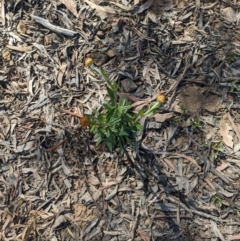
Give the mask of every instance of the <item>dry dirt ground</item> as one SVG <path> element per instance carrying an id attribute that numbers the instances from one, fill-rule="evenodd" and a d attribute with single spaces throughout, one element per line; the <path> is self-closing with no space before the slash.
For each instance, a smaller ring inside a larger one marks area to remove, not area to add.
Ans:
<path id="1" fill-rule="evenodd" d="M 12 241 L 25 240 L 77 241 L 90 240 L 114 241 L 121 240 L 151 241 L 170 240 L 240 240 L 240 61 L 239 1 L 220 1 L 120 0 L 110 1 L 88 0 L 15 0 L 7 1 L 1 0 L 0 41 L 0 240 Z M 89 130 L 80 126 L 78 117 L 70 114 L 91 114 L 97 110 L 101 111 L 103 103 L 108 100 L 105 81 L 95 72 L 84 65 L 85 56 L 92 56 L 95 65 L 103 68 L 109 75 L 110 81 L 117 81 L 121 91 L 132 101 L 143 101 L 146 105 L 156 101 L 152 97 L 163 92 L 167 100 L 153 115 L 142 120 L 144 130 L 138 134 L 138 140 L 133 147 L 128 147 L 123 154 L 116 148 L 111 154 L 103 144 L 97 147 Z"/>

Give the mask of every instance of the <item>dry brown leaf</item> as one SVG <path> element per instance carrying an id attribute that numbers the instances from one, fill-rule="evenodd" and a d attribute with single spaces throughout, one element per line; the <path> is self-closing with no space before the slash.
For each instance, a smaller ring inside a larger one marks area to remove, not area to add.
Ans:
<path id="1" fill-rule="evenodd" d="M 4 4 L 5 6 L 5 0 L 2 0 L 0 4 L 1 14 L 2 24 L 4 27 L 5 23 L 5 9 Z"/>
<path id="2" fill-rule="evenodd" d="M 201 166 L 198 165 L 197 161 L 193 158 L 182 153 L 176 153 L 178 152 L 174 153 L 171 154 L 173 154 L 186 159 L 187 160 L 191 162 L 196 166 L 197 166 L 199 170 L 201 170 Z"/>
<path id="3" fill-rule="evenodd" d="M 26 46 L 28 47 L 20 46 L 16 46 L 6 45 L 6 47 L 12 50 L 18 51 L 21 52 L 29 52 L 33 50 L 32 46 Z"/>
<path id="4" fill-rule="evenodd" d="M 11 54 L 8 50 L 4 50 L 2 53 L 2 58 L 6 61 L 10 61 L 11 59 Z"/>
<path id="5" fill-rule="evenodd" d="M 228 163 L 224 163 L 223 161 L 222 165 L 217 167 L 216 170 L 220 172 L 229 166 L 229 164 Z"/>
<path id="6" fill-rule="evenodd" d="M 22 234 L 22 238 L 23 240 L 27 240 L 30 235 L 31 232 L 33 228 L 32 226 L 32 222 L 31 224 L 24 228 Z"/>
<path id="7" fill-rule="evenodd" d="M 66 215 L 59 215 L 55 220 L 53 225 L 52 226 L 52 230 L 54 230 L 60 227 L 62 227 L 60 226 L 67 222 L 67 220 L 65 216 Z"/>
<path id="8" fill-rule="evenodd" d="M 92 193 L 92 197 L 94 201 L 95 199 L 95 201 L 99 199 L 99 198 L 102 194 L 102 191 L 98 189 L 93 186 L 92 185 L 90 189 Z"/>
<path id="9" fill-rule="evenodd" d="M 143 107 L 149 104 L 149 103 L 144 102 L 141 104 L 136 106 L 132 112 L 134 113 L 138 113 Z"/>
<path id="10" fill-rule="evenodd" d="M 66 138 L 57 144 L 47 149 L 46 151 L 49 152 L 55 151 L 57 149 L 63 144 L 65 143 L 67 139 Z"/>
<path id="11" fill-rule="evenodd" d="M 65 63 L 64 63 L 60 66 L 59 71 L 57 77 L 57 81 L 60 87 L 62 86 L 62 80 L 65 73 L 66 69 L 68 65 Z"/>
<path id="12" fill-rule="evenodd" d="M 117 184 L 113 190 L 112 190 L 110 194 L 105 197 L 105 200 L 108 201 L 114 197 L 118 191 L 118 186 Z"/>
<path id="13" fill-rule="evenodd" d="M 207 178 L 205 178 L 206 183 L 214 190 L 216 190 L 216 189 L 211 181 Z"/>
<path id="14" fill-rule="evenodd" d="M 171 118 L 172 118 L 173 114 L 174 113 L 166 113 L 162 114 L 158 113 L 152 116 L 154 117 L 156 122 L 163 122 Z"/>
<path id="15" fill-rule="evenodd" d="M 236 14 L 234 10 L 230 7 L 226 7 L 228 8 L 221 9 L 223 10 L 221 11 L 223 15 L 223 16 L 227 21 L 232 22 L 236 22 L 237 20 Z"/>
<path id="16" fill-rule="evenodd" d="M 212 226 L 212 230 L 217 237 L 221 240 L 224 241 L 225 240 L 218 227 L 216 223 L 217 222 L 215 222 L 212 220 L 210 220 L 211 226 Z"/>
<path id="17" fill-rule="evenodd" d="M 131 94 L 123 92 L 117 92 L 117 95 L 120 97 L 124 97 L 133 102 L 143 101 L 141 99 Z"/>
<path id="18" fill-rule="evenodd" d="M 132 11 L 133 14 L 138 14 L 143 12 L 149 8 L 150 8 L 153 3 L 153 0 L 149 0 L 147 1 L 141 5 L 139 6 L 135 6 L 135 7 Z"/>
<path id="19" fill-rule="evenodd" d="M 146 106 L 156 99 L 159 95 L 164 94 L 164 92 L 160 92 L 156 94 L 152 97 L 148 97 L 142 100 L 137 101 L 131 105 L 133 106 L 131 107 L 135 107 L 134 108 L 133 112 L 136 113 L 137 113 L 145 106 Z"/>
<path id="20" fill-rule="evenodd" d="M 220 121 L 220 133 L 223 139 L 223 141 L 228 147 L 233 148 L 233 138 L 230 134 L 229 131 L 230 133 L 231 128 L 227 122 L 228 118 L 228 114 L 224 114 L 222 117 L 222 119 Z"/>
<path id="21" fill-rule="evenodd" d="M 92 1 L 86 0 L 84 1 L 92 8 L 96 10 L 96 14 L 103 19 L 104 19 L 111 16 L 111 17 L 116 14 L 115 10 L 111 7 L 109 6 L 105 6 L 103 7 L 91 2 Z"/>
<path id="22" fill-rule="evenodd" d="M 167 158 L 164 158 L 163 161 L 169 166 L 172 171 L 174 170 L 174 166 L 171 160 Z"/>
<path id="23" fill-rule="evenodd" d="M 68 10 L 75 16 L 78 17 L 77 9 L 77 5 L 75 1 L 76 0 L 60 0 L 61 3 L 65 5 Z"/>
<path id="24" fill-rule="evenodd" d="M 143 78 L 145 79 L 146 83 L 150 84 L 152 87 L 152 84 L 150 76 L 150 68 L 153 61 L 150 61 L 145 67 L 144 65 L 143 72 Z"/>
<path id="25" fill-rule="evenodd" d="M 17 26 L 17 32 L 22 35 L 26 34 L 27 30 L 27 25 L 25 24 L 21 21 L 20 21 Z"/>
<path id="26" fill-rule="evenodd" d="M 100 183 L 97 177 L 93 176 L 91 176 L 91 178 L 90 176 L 88 180 L 89 182 L 90 183 L 93 185 L 99 185 Z"/>
<path id="27" fill-rule="evenodd" d="M 231 124 L 233 128 L 233 129 L 235 132 L 239 142 L 240 142 L 240 125 L 236 123 L 235 123 L 230 114 L 231 113 L 228 113 L 228 117 Z"/>
<path id="28" fill-rule="evenodd" d="M 140 2 L 140 0 L 134 0 L 134 6 L 138 5 Z"/>
<path id="29" fill-rule="evenodd" d="M 143 241 L 150 241 L 150 240 L 141 230 L 137 230 L 138 233 Z"/>
<path id="30" fill-rule="evenodd" d="M 227 241 L 238 240 L 240 239 L 240 234 L 238 235 L 229 235 L 227 239 Z"/>

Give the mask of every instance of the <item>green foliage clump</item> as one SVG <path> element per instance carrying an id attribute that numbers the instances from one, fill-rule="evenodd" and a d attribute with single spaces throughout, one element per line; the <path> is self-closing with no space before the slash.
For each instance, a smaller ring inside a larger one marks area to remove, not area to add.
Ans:
<path id="1" fill-rule="evenodd" d="M 224 154 L 223 142 L 221 141 L 217 141 L 219 142 L 213 143 L 213 145 L 211 147 L 210 160 L 213 161 L 215 160 L 218 155 L 220 155 Z"/>
<path id="2" fill-rule="evenodd" d="M 211 200 L 214 205 L 219 208 L 221 208 L 223 204 L 222 200 L 219 196 L 218 194 L 215 194 L 212 198 Z"/>
<path id="3" fill-rule="evenodd" d="M 195 129 L 202 129 L 203 125 L 202 120 L 201 122 L 200 116 L 197 116 L 191 123 L 192 128 Z"/>
<path id="4" fill-rule="evenodd" d="M 228 64 L 230 64 L 234 62 L 235 61 L 236 61 L 237 56 L 235 54 L 231 52 L 229 52 L 226 57 L 226 60 Z"/>
<path id="5" fill-rule="evenodd" d="M 139 122 L 140 118 L 144 116 L 149 115 L 155 111 L 161 104 L 157 103 L 149 108 L 145 113 L 143 108 L 137 114 L 131 112 L 132 106 L 130 102 L 124 97 L 118 97 L 117 94 L 118 86 L 116 82 L 111 82 L 109 79 L 107 74 L 101 69 L 94 67 L 94 70 L 98 72 L 105 79 L 107 83 L 107 90 L 109 97 L 109 101 L 103 104 L 102 110 L 90 116 L 90 130 L 94 135 L 97 145 L 105 141 L 107 146 L 111 152 L 115 147 L 119 146 L 122 151 L 126 144 L 131 145 L 136 141 L 136 133 L 143 128 Z"/>
<path id="6" fill-rule="evenodd" d="M 179 114 L 176 118 L 175 116 L 175 121 L 181 123 L 186 121 L 189 117 L 189 111 L 184 105 L 180 105 L 181 111 L 180 116 Z"/>

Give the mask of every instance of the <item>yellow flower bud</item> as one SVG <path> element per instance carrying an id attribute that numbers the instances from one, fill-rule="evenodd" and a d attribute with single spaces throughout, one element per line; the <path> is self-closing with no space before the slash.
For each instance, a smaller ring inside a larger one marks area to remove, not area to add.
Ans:
<path id="1" fill-rule="evenodd" d="M 166 101 L 165 95 L 161 94 L 157 96 L 157 102 L 158 102 L 162 104 Z"/>
<path id="2" fill-rule="evenodd" d="M 93 59 L 89 57 L 86 57 L 85 60 L 85 66 L 89 67 L 90 66 L 93 64 Z"/>

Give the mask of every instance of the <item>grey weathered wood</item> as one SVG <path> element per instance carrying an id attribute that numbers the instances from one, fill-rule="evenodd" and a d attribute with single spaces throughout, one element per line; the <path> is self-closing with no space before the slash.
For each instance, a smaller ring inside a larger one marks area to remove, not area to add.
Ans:
<path id="1" fill-rule="evenodd" d="M 78 33 L 74 31 L 60 27 L 57 26 L 52 24 L 47 20 L 37 16 L 33 15 L 31 15 L 32 18 L 35 22 L 40 24 L 54 32 L 58 34 L 60 34 L 70 37 L 75 37 Z"/>

